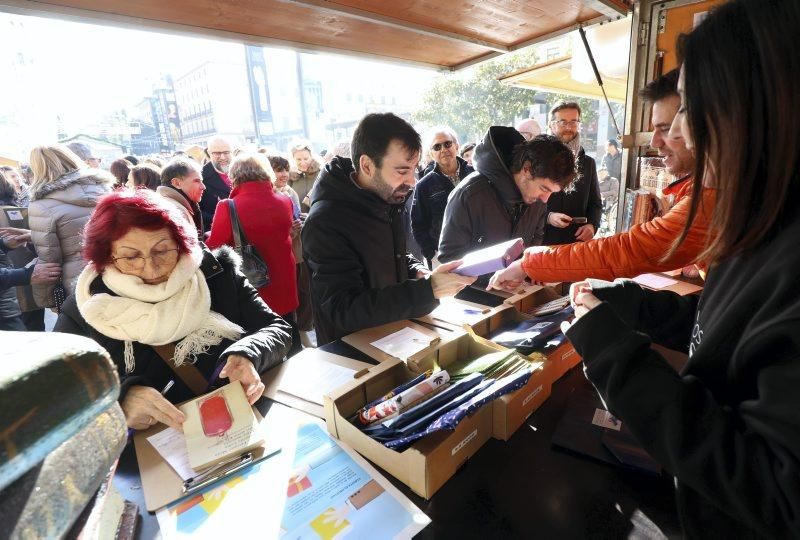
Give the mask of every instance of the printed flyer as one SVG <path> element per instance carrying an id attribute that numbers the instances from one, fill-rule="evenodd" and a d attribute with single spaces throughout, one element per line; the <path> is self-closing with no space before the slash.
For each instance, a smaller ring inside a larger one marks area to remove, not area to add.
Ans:
<path id="1" fill-rule="evenodd" d="M 322 421 L 275 404 L 264 421 L 282 429 L 269 429 L 269 435 L 286 441 L 281 453 L 193 496 L 168 506 L 156 513 L 164 540 L 190 538 L 219 538 L 240 529 L 247 522 L 247 528 L 257 528 L 257 537 L 326 540 L 353 538 L 389 539 L 394 538 L 410 538 L 429 523 L 430 519 L 355 452 L 334 439 L 326 432 Z"/>

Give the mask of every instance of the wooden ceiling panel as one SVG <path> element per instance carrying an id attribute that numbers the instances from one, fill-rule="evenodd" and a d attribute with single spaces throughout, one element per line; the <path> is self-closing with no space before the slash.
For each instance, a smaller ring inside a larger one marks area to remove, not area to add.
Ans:
<path id="1" fill-rule="evenodd" d="M 587 7 L 579 0 L 394 0 L 390 2 L 371 0 L 331 0 L 324 3 L 359 9 L 409 22 L 502 44 L 508 47 L 599 17 L 599 13 Z"/>
<path id="2" fill-rule="evenodd" d="M 0 0 L 0 10 L 11 8 L 23 13 L 64 15 L 79 20 L 119 23 L 126 26 L 172 28 L 193 33 L 231 37 L 245 41 L 265 44 L 284 43 L 298 48 L 356 53 L 445 68 L 461 67 L 521 47 L 579 24 L 597 20 L 603 16 L 596 10 L 609 11 L 608 4 L 625 0 L 135 0 Z"/>
<path id="3" fill-rule="evenodd" d="M 469 43 L 459 43 L 429 35 L 419 35 L 407 30 L 387 27 L 327 12 L 321 13 L 310 7 L 274 0 L 140 0 L 133 2 L 126 0 L 49 0 L 45 2 L 32 1 L 27 3 L 80 9 L 98 13 L 158 21 L 270 39 L 363 53 L 448 67 L 484 55 L 491 50 Z"/>

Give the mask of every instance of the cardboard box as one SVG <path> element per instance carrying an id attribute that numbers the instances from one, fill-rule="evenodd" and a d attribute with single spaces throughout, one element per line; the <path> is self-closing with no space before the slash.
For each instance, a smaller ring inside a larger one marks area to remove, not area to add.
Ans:
<path id="1" fill-rule="evenodd" d="M 562 345 L 551 351 L 545 353 L 535 352 L 528 356 L 531 360 L 545 362 L 543 367 L 549 378 L 551 385 L 566 374 L 566 372 L 580 363 L 581 359 L 569 342 L 565 341 Z M 531 316 L 521 311 L 513 305 L 509 305 L 506 309 L 497 310 L 489 320 L 488 331 L 484 332 L 476 330 L 475 333 L 486 338 L 501 327 L 519 324 L 531 318 Z M 559 293 L 549 287 L 544 287 L 514 302 L 524 310 L 531 310 L 537 306 L 560 297 Z M 490 342 L 502 350 L 506 348 Z"/>
<path id="2" fill-rule="evenodd" d="M 546 371 L 546 361 L 532 360 L 532 368 L 533 372 L 527 384 L 515 392 L 500 397 L 492 402 L 492 438 L 507 441 L 518 428 L 522 426 L 529 416 L 544 403 L 551 394 L 552 382 L 552 371 Z M 440 347 L 438 363 L 445 370 L 447 365 L 459 359 L 468 358 L 476 358 L 497 351 L 508 350 L 473 333 L 469 333 L 458 341 Z"/>
<path id="3" fill-rule="evenodd" d="M 484 406 L 471 416 L 463 419 L 453 431 L 444 431 L 427 436 L 401 452 L 389 449 L 364 434 L 348 420 L 357 410 L 415 376 L 402 361 L 390 358 L 376 366 L 369 368 L 368 373 L 359 378 L 357 383 L 352 387 L 341 389 L 325 397 L 325 414 L 327 427 L 331 434 L 346 443 L 365 457 L 411 488 L 417 494 L 428 499 L 492 436 L 492 406 Z"/>
<path id="4" fill-rule="evenodd" d="M 384 362 L 398 359 L 374 347 L 371 343 L 401 330 L 406 327 L 412 328 L 431 338 L 431 344 L 415 354 L 406 359 L 406 363 L 413 372 L 420 373 L 432 368 L 437 357 L 437 351 L 440 345 L 460 338 L 466 333 L 464 329 L 451 325 L 446 328 L 429 325 L 424 325 L 405 320 L 395 322 L 367 329 L 346 336 L 341 340 L 380 362 Z"/>

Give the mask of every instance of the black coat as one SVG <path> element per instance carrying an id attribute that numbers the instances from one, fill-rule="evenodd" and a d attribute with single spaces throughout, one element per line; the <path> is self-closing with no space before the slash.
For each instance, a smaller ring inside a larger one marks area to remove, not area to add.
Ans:
<path id="1" fill-rule="evenodd" d="M 246 357 L 252 361 L 257 371 L 261 373 L 282 362 L 291 344 L 290 326 L 267 306 L 239 269 L 239 260 L 230 248 L 221 248 L 213 253 L 205 249 L 201 270 L 205 274 L 211 297 L 211 309 L 244 328 L 246 335 L 235 342 L 225 339 L 218 345 L 198 356 L 195 365 L 208 380 L 231 353 Z M 172 379 L 176 383 L 166 396 L 171 402 L 176 403 L 192 398 L 194 394 L 171 370 L 152 347 L 134 342 L 135 368 L 132 373 L 125 373 L 124 354 L 124 342 L 106 336 L 98 332 L 85 321 L 78 309 L 75 295 L 70 295 L 62 307 L 62 311 L 53 331 L 77 334 L 92 338 L 106 349 L 117 366 L 121 382 L 120 401 L 124 398 L 128 388 L 135 385 L 150 386 L 160 390 Z M 113 294 L 99 277 L 90 286 L 91 294 Z M 222 379 L 217 385 L 227 384 L 227 379 Z"/>
<path id="2" fill-rule="evenodd" d="M 199 204 L 202 214 L 202 224 L 204 228 L 204 232 L 210 231 L 214 214 L 219 201 L 229 198 L 231 190 L 221 177 L 214 167 L 212 162 L 209 161 L 202 169 L 202 176 L 205 187 L 206 188 Z"/>
<path id="3" fill-rule="evenodd" d="M 424 256 L 430 260 L 435 256 L 438 246 L 441 233 L 444 214 L 449 195 L 455 187 L 450 178 L 443 174 L 435 162 L 431 162 L 424 175 L 417 184 L 414 191 L 411 215 L 411 226 L 414 237 L 421 248 Z M 462 158 L 456 157 L 459 164 L 458 179 L 462 180 L 475 170 Z"/>
<path id="4" fill-rule="evenodd" d="M 609 172 L 609 176 L 619 179 L 621 179 L 622 160 L 622 153 L 619 151 L 613 156 L 608 153 L 604 154 L 601 161 L 601 166 L 606 168 Z"/>
<path id="5" fill-rule="evenodd" d="M 586 375 L 602 396 L 610 411 L 625 422 L 642 446 L 676 478 L 677 504 L 686 538 L 800 538 L 800 331 L 800 294 L 797 289 L 800 261 L 797 240 L 800 236 L 800 219 L 796 210 L 787 214 L 786 221 L 750 255 L 730 257 L 710 270 L 702 296 L 681 297 L 671 292 L 647 291 L 631 281 L 593 283 L 596 296 L 604 302 L 575 323 L 567 335 L 584 361 Z M 651 346 L 651 341 L 689 353 L 690 359 L 678 374 Z"/>
<path id="6" fill-rule="evenodd" d="M 318 344 L 324 344 L 358 330 L 412 317 L 424 316 L 438 306 L 428 279 L 415 279 L 420 263 L 406 252 L 405 233 L 403 225 L 404 204 L 390 205 L 369 191 L 359 188 L 350 177 L 354 170 L 351 159 L 336 157 L 321 172 L 314 190 L 309 214 L 302 230 L 304 257 L 311 269 L 314 318 Z"/>
<path id="7" fill-rule="evenodd" d="M 474 156 L 476 172 L 458 184 L 451 194 L 445 211 L 443 227 L 439 244 L 439 259 L 443 262 L 455 260 L 472 251 L 516 238 L 522 238 L 526 246 L 541 245 L 547 211 L 544 203 L 537 201 L 531 205 L 526 205 L 510 171 L 513 147 L 525 140 L 514 128 L 499 126 L 490 127 L 483 141 L 476 147 Z"/>
<path id="8" fill-rule="evenodd" d="M 577 155 L 578 167 L 578 176 L 573 186 L 573 190 L 567 193 L 563 192 L 553 193 L 548 200 L 547 205 L 549 212 L 563 213 L 572 217 L 587 217 L 588 223 L 594 226 L 595 231 L 599 230 L 602 213 L 602 204 L 595 160 L 585 154 L 582 147 Z M 568 244 L 576 242 L 575 233 L 581 225 L 571 224 L 564 228 L 554 227 L 548 224 L 545 228 L 544 245 Z"/>

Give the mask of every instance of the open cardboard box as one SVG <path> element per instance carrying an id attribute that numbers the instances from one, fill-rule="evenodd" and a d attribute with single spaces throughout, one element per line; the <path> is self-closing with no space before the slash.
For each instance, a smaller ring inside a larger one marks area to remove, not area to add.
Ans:
<path id="1" fill-rule="evenodd" d="M 461 421 L 454 431 L 444 431 L 427 436 L 401 452 L 389 449 L 364 434 L 348 420 L 361 407 L 387 393 L 392 389 L 416 376 L 401 360 L 390 358 L 375 366 L 370 367 L 354 386 L 339 389 L 325 397 L 325 417 L 329 432 L 408 486 L 420 496 L 428 499 L 492 436 L 492 406 L 485 406 Z"/>
<path id="2" fill-rule="evenodd" d="M 569 341 L 565 341 L 559 346 L 543 353 L 535 352 L 528 356 L 532 360 L 544 362 L 544 369 L 550 380 L 551 385 L 566 374 L 571 368 L 579 364 L 581 359 Z M 475 333 L 486 338 L 502 327 L 516 325 L 532 318 L 532 316 L 519 310 L 511 305 L 506 309 L 497 311 L 489 321 L 488 331 Z M 537 306 L 555 299 L 561 296 L 555 290 L 545 287 L 528 297 L 522 302 L 523 310 L 530 310 Z M 504 350 L 503 346 L 490 342 L 499 349 Z"/>
<path id="3" fill-rule="evenodd" d="M 431 338 L 429 345 L 405 360 L 410 369 L 415 372 L 420 373 L 432 368 L 437 356 L 437 350 L 440 345 L 461 338 L 465 333 L 464 329 L 450 325 L 446 327 L 425 326 L 407 320 L 403 320 L 363 330 L 346 336 L 341 340 L 380 362 L 384 362 L 397 359 L 370 344 L 401 330 L 406 327 L 412 328 Z"/>
<path id="4" fill-rule="evenodd" d="M 508 440 L 533 412 L 541 406 L 551 394 L 552 381 L 550 379 L 550 374 L 545 371 L 545 362 L 532 359 L 532 374 L 527 384 L 515 392 L 502 396 L 491 403 L 493 420 L 492 425 L 492 437 L 501 440 Z M 460 339 L 443 345 L 439 348 L 438 363 L 442 369 L 447 369 L 448 365 L 460 359 L 467 358 L 473 359 L 488 354 L 506 349 L 475 334 L 471 330 Z"/>

